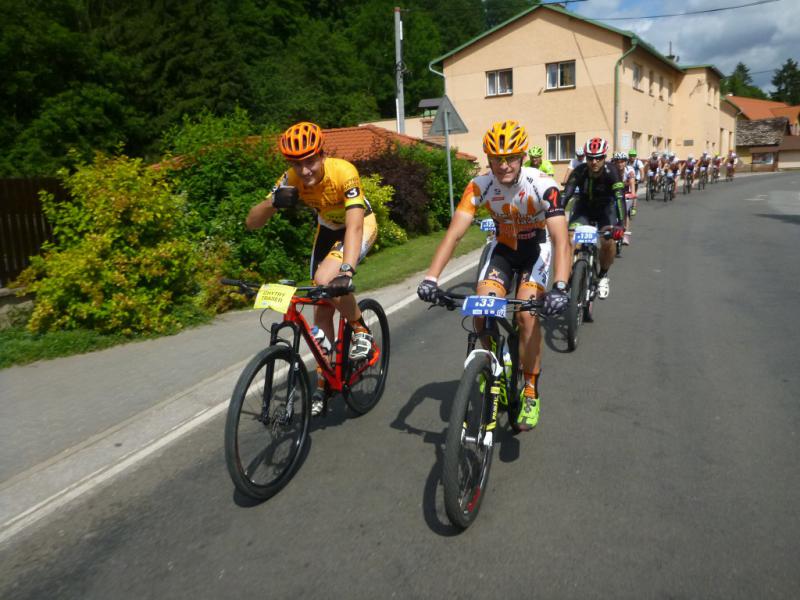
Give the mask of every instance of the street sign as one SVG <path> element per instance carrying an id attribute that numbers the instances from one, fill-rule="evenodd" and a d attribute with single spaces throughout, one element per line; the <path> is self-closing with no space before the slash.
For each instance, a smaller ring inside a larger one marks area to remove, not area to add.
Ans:
<path id="1" fill-rule="evenodd" d="M 445 133 L 456 134 L 468 133 L 468 129 L 453 105 L 449 98 L 445 95 L 438 106 L 436 115 L 430 129 L 431 134 L 445 135 Z"/>

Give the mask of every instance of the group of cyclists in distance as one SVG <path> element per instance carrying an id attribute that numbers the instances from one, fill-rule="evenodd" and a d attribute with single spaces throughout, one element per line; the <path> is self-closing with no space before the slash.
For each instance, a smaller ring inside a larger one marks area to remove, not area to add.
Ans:
<path id="1" fill-rule="evenodd" d="M 630 244 L 630 218 L 636 214 L 636 188 L 648 178 L 663 180 L 703 172 L 718 177 L 723 160 L 706 152 L 696 161 L 692 155 L 681 161 L 672 153 L 653 154 L 644 162 L 639 159 L 635 150 L 611 155 L 607 140 L 594 136 L 578 149 L 560 186 L 555 180 L 553 165 L 544 159 L 542 147 L 530 144 L 526 128 L 513 119 L 494 123 L 482 138 L 489 169 L 473 178 L 465 188 L 445 235 L 434 252 L 431 263 L 416 292 L 421 300 L 435 303 L 441 292 L 438 282 L 455 249 L 480 212 L 486 211 L 495 224 L 496 234 L 480 268 L 475 290 L 478 295 L 542 300 L 540 314 L 550 318 L 564 313 L 569 303 L 568 288 L 574 252 L 573 233 L 577 226 L 593 224 L 608 235 L 600 238 L 598 296 L 601 300 L 610 297 L 610 273 L 616 253 L 616 242 Z M 279 139 L 279 148 L 290 167 L 278 180 L 269 195 L 251 209 L 245 224 L 251 230 L 262 226 L 280 209 L 303 203 L 317 213 L 318 226 L 311 253 L 310 274 L 315 284 L 341 287 L 352 292 L 337 299 L 334 304 L 351 326 L 350 359 L 364 358 L 373 344 L 369 328 L 362 318 L 353 294 L 356 270 L 377 237 L 377 224 L 369 202 L 362 190 L 358 172 L 350 162 L 325 155 L 322 130 L 315 123 L 301 122 L 289 127 Z M 540 413 L 543 335 L 537 315 L 519 312 L 519 366 L 525 382 L 513 415 L 517 431 L 528 431 L 537 425 Z M 334 340 L 333 309 L 320 306 L 315 307 L 314 323 L 329 340 Z M 328 391 L 323 377 L 318 377 L 318 387 L 312 398 L 312 414 L 318 414 Z M 731 152 L 725 162 L 732 178 L 737 156 Z M 476 328 L 481 331 L 481 318 L 476 319 Z"/>

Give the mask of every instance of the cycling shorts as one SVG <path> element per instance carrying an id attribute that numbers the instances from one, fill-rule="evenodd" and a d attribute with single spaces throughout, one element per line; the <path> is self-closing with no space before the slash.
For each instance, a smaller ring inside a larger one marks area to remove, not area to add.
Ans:
<path id="1" fill-rule="evenodd" d="M 572 231 L 579 225 L 588 225 L 596 222 L 598 228 L 613 226 L 617 224 L 617 218 L 615 205 L 611 203 L 602 204 L 595 206 L 589 206 L 583 202 L 576 202 L 570 217 L 569 226 L 569 230 Z"/>
<path id="2" fill-rule="evenodd" d="M 343 262 L 343 248 L 346 229 L 332 229 L 318 224 L 312 251 L 310 265 L 310 272 L 312 280 L 321 262 L 329 256 Z M 377 222 L 374 212 L 364 216 L 362 243 L 358 262 L 361 262 L 373 245 L 377 237 Z"/>
<path id="3" fill-rule="evenodd" d="M 515 274 L 518 274 L 518 288 L 532 287 L 539 291 L 544 292 L 547 288 L 551 256 L 551 243 L 547 241 L 527 240 L 518 242 L 518 248 L 515 250 L 496 241 L 491 243 L 491 247 L 479 273 L 478 282 L 488 282 L 502 286 L 502 295 L 505 296 L 511 288 Z"/>

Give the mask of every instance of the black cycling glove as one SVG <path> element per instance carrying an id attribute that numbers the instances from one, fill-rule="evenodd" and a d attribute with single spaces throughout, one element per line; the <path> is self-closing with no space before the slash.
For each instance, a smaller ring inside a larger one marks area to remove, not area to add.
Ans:
<path id="1" fill-rule="evenodd" d="M 559 290 L 554 288 L 545 294 L 544 301 L 541 312 L 545 316 L 552 317 L 562 314 L 566 309 L 569 303 L 569 297 L 565 291 Z"/>
<path id="2" fill-rule="evenodd" d="M 284 209 L 294 207 L 299 201 L 299 194 L 297 188 L 293 186 L 280 186 L 272 193 L 273 200 L 272 204 L 274 208 Z"/>
<path id="3" fill-rule="evenodd" d="M 417 293 L 419 298 L 424 301 L 434 303 L 438 298 L 440 291 L 435 281 L 429 279 L 425 279 L 418 285 Z"/>

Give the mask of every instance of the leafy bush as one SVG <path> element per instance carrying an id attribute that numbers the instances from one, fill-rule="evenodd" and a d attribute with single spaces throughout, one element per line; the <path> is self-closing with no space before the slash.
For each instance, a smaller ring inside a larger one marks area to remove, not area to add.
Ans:
<path id="1" fill-rule="evenodd" d="M 450 213 L 446 156 L 445 150 L 419 144 L 405 146 L 396 144 L 376 155 L 354 161 L 361 172 L 368 174 L 378 173 L 384 182 L 396 190 L 391 205 L 391 217 L 411 235 L 426 234 L 449 225 Z M 456 203 L 475 171 L 475 165 L 469 161 L 454 158 L 456 153 L 452 151 L 452 160 L 454 199 Z"/>
<path id="2" fill-rule="evenodd" d="M 102 332 L 127 334 L 174 331 L 200 311 L 196 299 L 199 279 L 213 261 L 200 262 L 190 239 L 184 201 L 172 193 L 164 173 L 147 167 L 139 160 L 124 156 L 110 157 L 98 154 L 93 164 L 80 166 L 74 174 L 60 174 L 73 199 L 70 203 L 57 204 L 51 194 L 42 194 L 44 211 L 54 230 L 55 243 L 46 245 L 42 255 L 33 258 L 31 266 L 22 273 L 17 283 L 35 295 L 35 306 L 27 327 L 34 333 L 84 327 Z"/>
<path id="3" fill-rule="evenodd" d="M 255 131 L 245 110 L 238 109 L 232 114 L 221 118 L 205 113 L 194 119 L 185 118 L 181 127 L 172 129 L 165 137 L 165 143 L 176 160 L 166 162 L 176 189 L 184 194 L 192 214 L 191 229 L 198 236 L 229 248 L 229 259 L 224 266 L 229 276 L 238 277 L 253 271 L 266 279 L 285 278 L 306 279 L 315 223 L 310 211 L 280 211 L 260 230 L 249 232 L 243 223 L 251 207 L 265 198 L 286 168 L 286 163 L 275 150 L 276 131 L 268 130 L 257 136 L 248 136 Z"/>
<path id="4" fill-rule="evenodd" d="M 428 172 L 427 167 L 409 158 L 400 156 L 396 147 L 390 147 L 382 152 L 363 159 L 353 161 L 361 175 L 379 174 L 384 184 L 394 188 L 394 195 L 390 208 L 390 218 L 411 235 L 426 234 L 432 232 L 432 224 L 428 217 L 429 197 L 425 189 Z"/>
<path id="5" fill-rule="evenodd" d="M 447 153 L 442 149 L 434 148 L 421 144 L 397 147 L 398 155 L 411 160 L 426 167 L 427 173 L 425 188 L 430 200 L 428 207 L 429 213 L 435 223 L 435 228 L 447 228 L 451 218 L 448 186 L 447 163 Z M 451 158 L 454 204 L 457 205 L 464 190 L 476 172 L 476 165 L 470 161 L 456 158 L 455 150 L 451 150 Z"/>
<path id="6" fill-rule="evenodd" d="M 378 226 L 378 238 L 375 245 L 374 250 L 400 245 L 406 242 L 408 238 L 408 234 L 390 218 L 389 206 L 393 200 L 394 190 L 391 186 L 382 186 L 380 176 L 376 174 L 361 178 L 363 191 L 375 214 Z"/>

